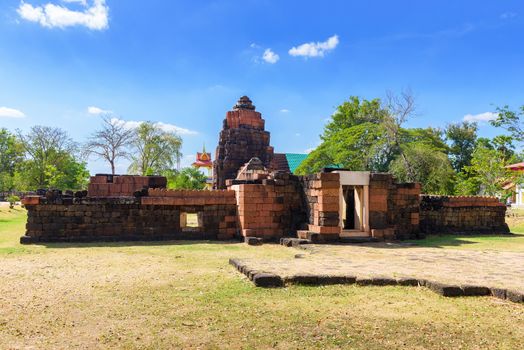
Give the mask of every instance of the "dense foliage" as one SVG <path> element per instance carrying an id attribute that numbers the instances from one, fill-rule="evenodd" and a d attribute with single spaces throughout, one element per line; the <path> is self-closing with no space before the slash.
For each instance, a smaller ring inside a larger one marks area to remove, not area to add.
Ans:
<path id="1" fill-rule="evenodd" d="M 180 170 L 168 170 L 162 173 L 167 177 L 169 189 L 181 189 L 196 190 L 200 190 L 204 189 L 207 177 L 201 172 L 196 168 L 192 167 L 188 167 Z"/>
<path id="2" fill-rule="evenodd" d="M 322 167 L 338 167 L 353 170 L 380 172 L 391 172 L 399 181 L 410 182 L 414 181 L 422 183 L 424 193 L 443 194 L 480 194 L 505 196 L 508 184 L 519 181 L 518 176 L 506 168 L 507 165 L 520 161 L 521 157 L 515 152 L 514 142 L 524 142 L 523 129 L 520 118 L 524 115 L 524 107 L 515 113 L 507 107 L 497 109 L 499 118 L 492 122 L 494 126 L 506 128 L 510 135 L 499 135 L 491 139 L 479 138 L 477 134 L 478 128 L 477 123 L 465 122 L 448 125 L 444 130 L 433 128 L 405 128 L 404 123 L 415 114 L 414 101 L 410 94 L 404 93 L 399 96 L 388 95 L 384 102 L 380 99 L 366 100 L 353 96 L 338 107 L 321 136 L 321 143 L 297 169 L 297 173 L 305 174 L 319 171 Z"/>
<path id="3" fill-rule="evenodd" d="M 60 129 L 42 126 L 33 126 L 26 135 L 20 132 L 16 135 L 10 133 L 4 129 L 0 130 L 0 146 L 1 150 L 0 163 L 0 191 L 7 192 L 16 190 L 20 191 L 35 190 L 41 188 L 54 188 L 75 190 L 85 188 L 89 175 L 84 161 L 79 157 L 77 144 L 71 140 L 66 132 Z"/>
<path id="4" fill-rule="evenodd" d="M 148 175 L 159 174 L 169 169 L 173 169 L 182 156 L 180 151 L 182 143 L 182 139 L 174 133 L 164 131 L 157 125 L 150 122 L 144 122 L 139 125 L 131 142 L 131 146 L 133 150 L 131 157 L 131 164 L 128 169 L 131 174 Z"/>

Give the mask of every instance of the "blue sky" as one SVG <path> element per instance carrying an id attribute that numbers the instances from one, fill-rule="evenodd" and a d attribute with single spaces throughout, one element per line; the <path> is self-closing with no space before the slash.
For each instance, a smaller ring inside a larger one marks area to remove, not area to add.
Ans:
<path id="1" fill-rule="evenodd" d="M 352 95 L 368 98 L 383 97 L 387 90 L 411 89 L 416 97 L 419 115 L 408 125 L 441 127 L 464 118 L 487 119 L 497 105 L 524 105 L 524 4 L 521 0 L 487 1 L 284 1 L 256 0 L 188 1 L 166 0 L 131 1 L 113 0 L 1 0 L 0 5 L 0 127 L 27 129 L 34 124 L 62 127 L 81 143 L 99 124 L 98 110 L 110 111 L 123 120 L 162 122 L 167 129 L 179 131 L 184 141 L 184 164 L 188 164 L 205 141 L 208 150 L 214 150 L 225 114 L 242 94 L 248 94 L 263 116 L 277 152 L 302 152 L 317 145 L 325 121 L 339 104 Z M 108 172 L 107 166 L 100 162 L 90 161 L 91 172 Z M 480 134 L 491 136 L 498 133 L 484 122 Z M 118 170 L 125 171 L 125 163 Z"/>

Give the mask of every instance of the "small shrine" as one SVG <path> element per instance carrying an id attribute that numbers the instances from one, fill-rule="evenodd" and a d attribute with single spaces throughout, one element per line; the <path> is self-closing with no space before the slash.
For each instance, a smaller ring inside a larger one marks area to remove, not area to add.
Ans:
<path id="1" fill-rule="evenodd" d="M 199 169 L 202 168 L 207 169 L 206 189 L 211 190 L 212 188 L 212 184 L 213 180 L 212 177 L 213 162 L 211 158 L 211 153 L 206 152 L 205 145 L 206 144 L 204 144 L 202 152 L 197 152 L 196 159 L 196 161 L 191 165 L 194 167 Z"/>

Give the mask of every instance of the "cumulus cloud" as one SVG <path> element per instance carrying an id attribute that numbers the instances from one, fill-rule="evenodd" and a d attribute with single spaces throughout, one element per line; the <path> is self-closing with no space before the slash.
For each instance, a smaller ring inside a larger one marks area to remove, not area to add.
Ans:
<path id="1" fill-rule="evenodd" d="M 269 48 L 265 50 L 262 56 L 262 59 L 266 62 L 271 64 L 275 64 L 280 58 L 279 55 L 274 52 Z"/>
<path id="2" fill-rule="evenodd" d="M 23 1 L 22 0 L 17 10 L 21 18 L 31 22 L 35 22 L 45 27 L 52 28 L 56 27 L 60 28 L 64 28 L 72 26 L 84 26 L 92 30 L 103 30 L 108 28 L 109 9 L 104 0 L 93 0 L 90 6 L 86 0 L 62 0 L 68 3 L 76 3 L 85 8 L 78 10 L 72 10 L 64 6 L 51 3 L 38 6 L 34 6 Z"/>
<path id="3" fill-rule="evenodd" d="M 0 107 L 0 118 L 24 118 L 25 116 L 26 115 L 22 112 L 16 109 L 5 107 Z"/>
<path id="4" fill-rule="evenodd" d="M 95 115 L 107 114 L 111 114 L 112 112 L 108 110 L 105 110 L 101 108 L 95 106 L 91 106 L 87 108 L 87 112 L 90 114 Z"/>
<path id="5" fill-rule="evenodd" d="M 164 131 L 167 132 L 173 132 L 179 135 L 194 135 L 198 134 L 198 132 L 177 126 L 173 124 L 166 123 L 160 122 L 153 123 Z M 127 128 L 132 129 L 138 128 L 144 121 L 126 121 L 121 119 L 115 118 L 111 118 L 111 122 L 115 123 L 119 123 L 123 125 Z"/>
<path id="6" fill-rule="evenodd" d="M 463 117 L 464 122 L 465 121 L 472 122 L 485 122 L 493 120 L 497 118 L 498 117 L 498 113 L 490 112 L 484 112 L 486 113 L 475 114 L 477 115 L 468 114 Z"/>
<path id="7" fill-rule="evenodd" d="M 328 52 L 333 50 L 337 47 L 339 43 L 339 39 L 338 35 L 334 35 L 323 42 L 315 42 L 305 43 L 296 47 L 292 47 L 289 51 L 290 56 L 316 57 L 322 57 Z"/>
<path id="8" fill-rule="evenodd" d="M 285 108 L 284 108 L 279 111 L 282 113 L 288 113 L 291 111 Z"/>

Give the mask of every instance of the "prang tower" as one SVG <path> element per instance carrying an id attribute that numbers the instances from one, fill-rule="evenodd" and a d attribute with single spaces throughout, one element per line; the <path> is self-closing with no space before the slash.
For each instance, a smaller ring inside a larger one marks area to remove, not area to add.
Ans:
<path id="1" fill-rule="evenodd" d="M 247 96 L 242 96 L 232 110 L 227 112 L 219 138 L 214 165 L 213 178 L 213 187 L 216 189 L 222 189 L 226 188 L 226 179 L 236 179 L 238 170 L 253 157 L 259 158 L 267 169 L 269 168 L 274 152 L 273 147 L 270 146 L 270 133 L 264 130 L 265 122 L 260 113 L 255 111 L 255 107 Z"/>

